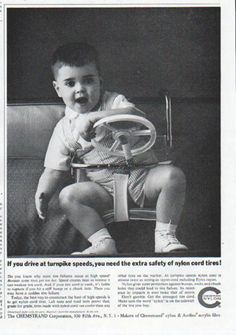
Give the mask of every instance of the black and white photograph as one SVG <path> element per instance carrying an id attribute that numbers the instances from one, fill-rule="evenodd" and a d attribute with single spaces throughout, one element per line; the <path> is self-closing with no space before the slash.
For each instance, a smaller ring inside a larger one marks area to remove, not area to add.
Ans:
<path id="1" fill-rule="evenodd" d="M 7 8 L 6 42 L 7 76 L 7 252 L 9 257 L 38 256 L 82 257 L 86 256 L 147 257 L 219 257 L 221 253 L 221 207 L 220 186 L 221 182 L 220 149 L 220 97 L 221 87 L 220 64 L 220 7 L 80 7 L 50 7 Z"/>
<path id="2" fill-rule="evenodd" d="M 190 331 L 195 335 L 235 335 L 235 298 L 233 293 L 235 284 L 236 196 L 236 166 L 235 0 L 179 1 L 113 0 L 108 1 L 58 0 L 2 0 L 0 11 L 0 106 L 1 159 L 0 166 L 0 333 L 4 335 L 79 334 L 128 335 L 181 335 Z"/>

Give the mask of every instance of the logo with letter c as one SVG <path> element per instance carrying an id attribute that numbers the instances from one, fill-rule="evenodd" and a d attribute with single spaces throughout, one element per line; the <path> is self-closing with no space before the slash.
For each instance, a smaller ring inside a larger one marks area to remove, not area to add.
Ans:
<path id="1" fill-rule="evenodd" d="M 207 308 L 214 308 L 220 305 L 221 304 L 220 299 L 221 298 L 220 295 L 221 291 L 218 289 L 214 287 L 205 287 L 199 292 L 198 296 L 198 300 L 201 305 Z"/>

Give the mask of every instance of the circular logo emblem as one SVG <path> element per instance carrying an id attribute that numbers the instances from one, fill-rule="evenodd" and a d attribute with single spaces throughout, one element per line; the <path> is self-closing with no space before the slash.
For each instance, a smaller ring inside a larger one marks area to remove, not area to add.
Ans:
<path id="1" fill-rule="evenodd" d="M 214 308 L 220 305 L 221 302 L 220 301 L 221 297 L 220 296 L 221 291 L 218 289 L 214 287 L 205 287 L 199 292 L 198 296 L 198 300 L 201 305 L 207 308 Z"/>

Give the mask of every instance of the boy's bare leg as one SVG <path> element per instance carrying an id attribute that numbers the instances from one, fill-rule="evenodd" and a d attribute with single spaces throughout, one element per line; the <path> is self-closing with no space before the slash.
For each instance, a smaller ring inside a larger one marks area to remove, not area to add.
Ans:
<path id="1" fill-rule="evenodd" d="M 185 177 L 182 171 L 178 168 L 171 165 L 160 165 L 150 170 L 147 176 L 145 184 L 145 196 L 148 202 L 153 205 L 156 204 L 157 216 L 157 221 L 162 222 L 172 222 L 172 224 L 178 224 L 183 208 L 184 203 L 185 199 L 185 194 L 186 184 Z"/>
<path id="2" fill-rule="evenodd" d="M 114 240 L 111 237 L 101 217 L 105 211 L 112 208 L 113 202 L 111 195 L 101 186 L 92 182 L 80 182 L 82 183 L 73 184 L 68 186 L 61 191 L 59 198 L 60 204 L 68 219 L 74 226 L 77 229 L 91 242 L 92 246 L 91 248 L 85 250 L 84 253 L 94 253 L 90 249 L 95 245 L 102 240 L 105 241 L 105 245 L 102 245 L 102 249 L 98 252 L 107 253 L 105 249 L 109 249 L 112 253 L 116 251 Z"/>
<path id="3" fill-rule="evenodd" d="M 145 184 L 145 194 L 147 202 L 151 205 L 156 204 L 156 212 L 157 218 L 155 234 L 155 252 L 168 252 L 187 248 L 176 239 L 175 233 L 183 208 L 185 199 L 186 181 L 183 172 L 178 168 L 171 165 L 161 165 L 149 170 Z"/>

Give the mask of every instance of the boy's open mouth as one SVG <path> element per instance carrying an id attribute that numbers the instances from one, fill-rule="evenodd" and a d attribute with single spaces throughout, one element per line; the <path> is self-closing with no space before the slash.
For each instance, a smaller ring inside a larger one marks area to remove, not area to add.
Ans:
<path id="1" fill-rule="evenodd" d="M 88 102 L 88 98 L 84 97 L 80 97 L 76 99 L 76 102 L 80 104 L 84 104 Z"/>

